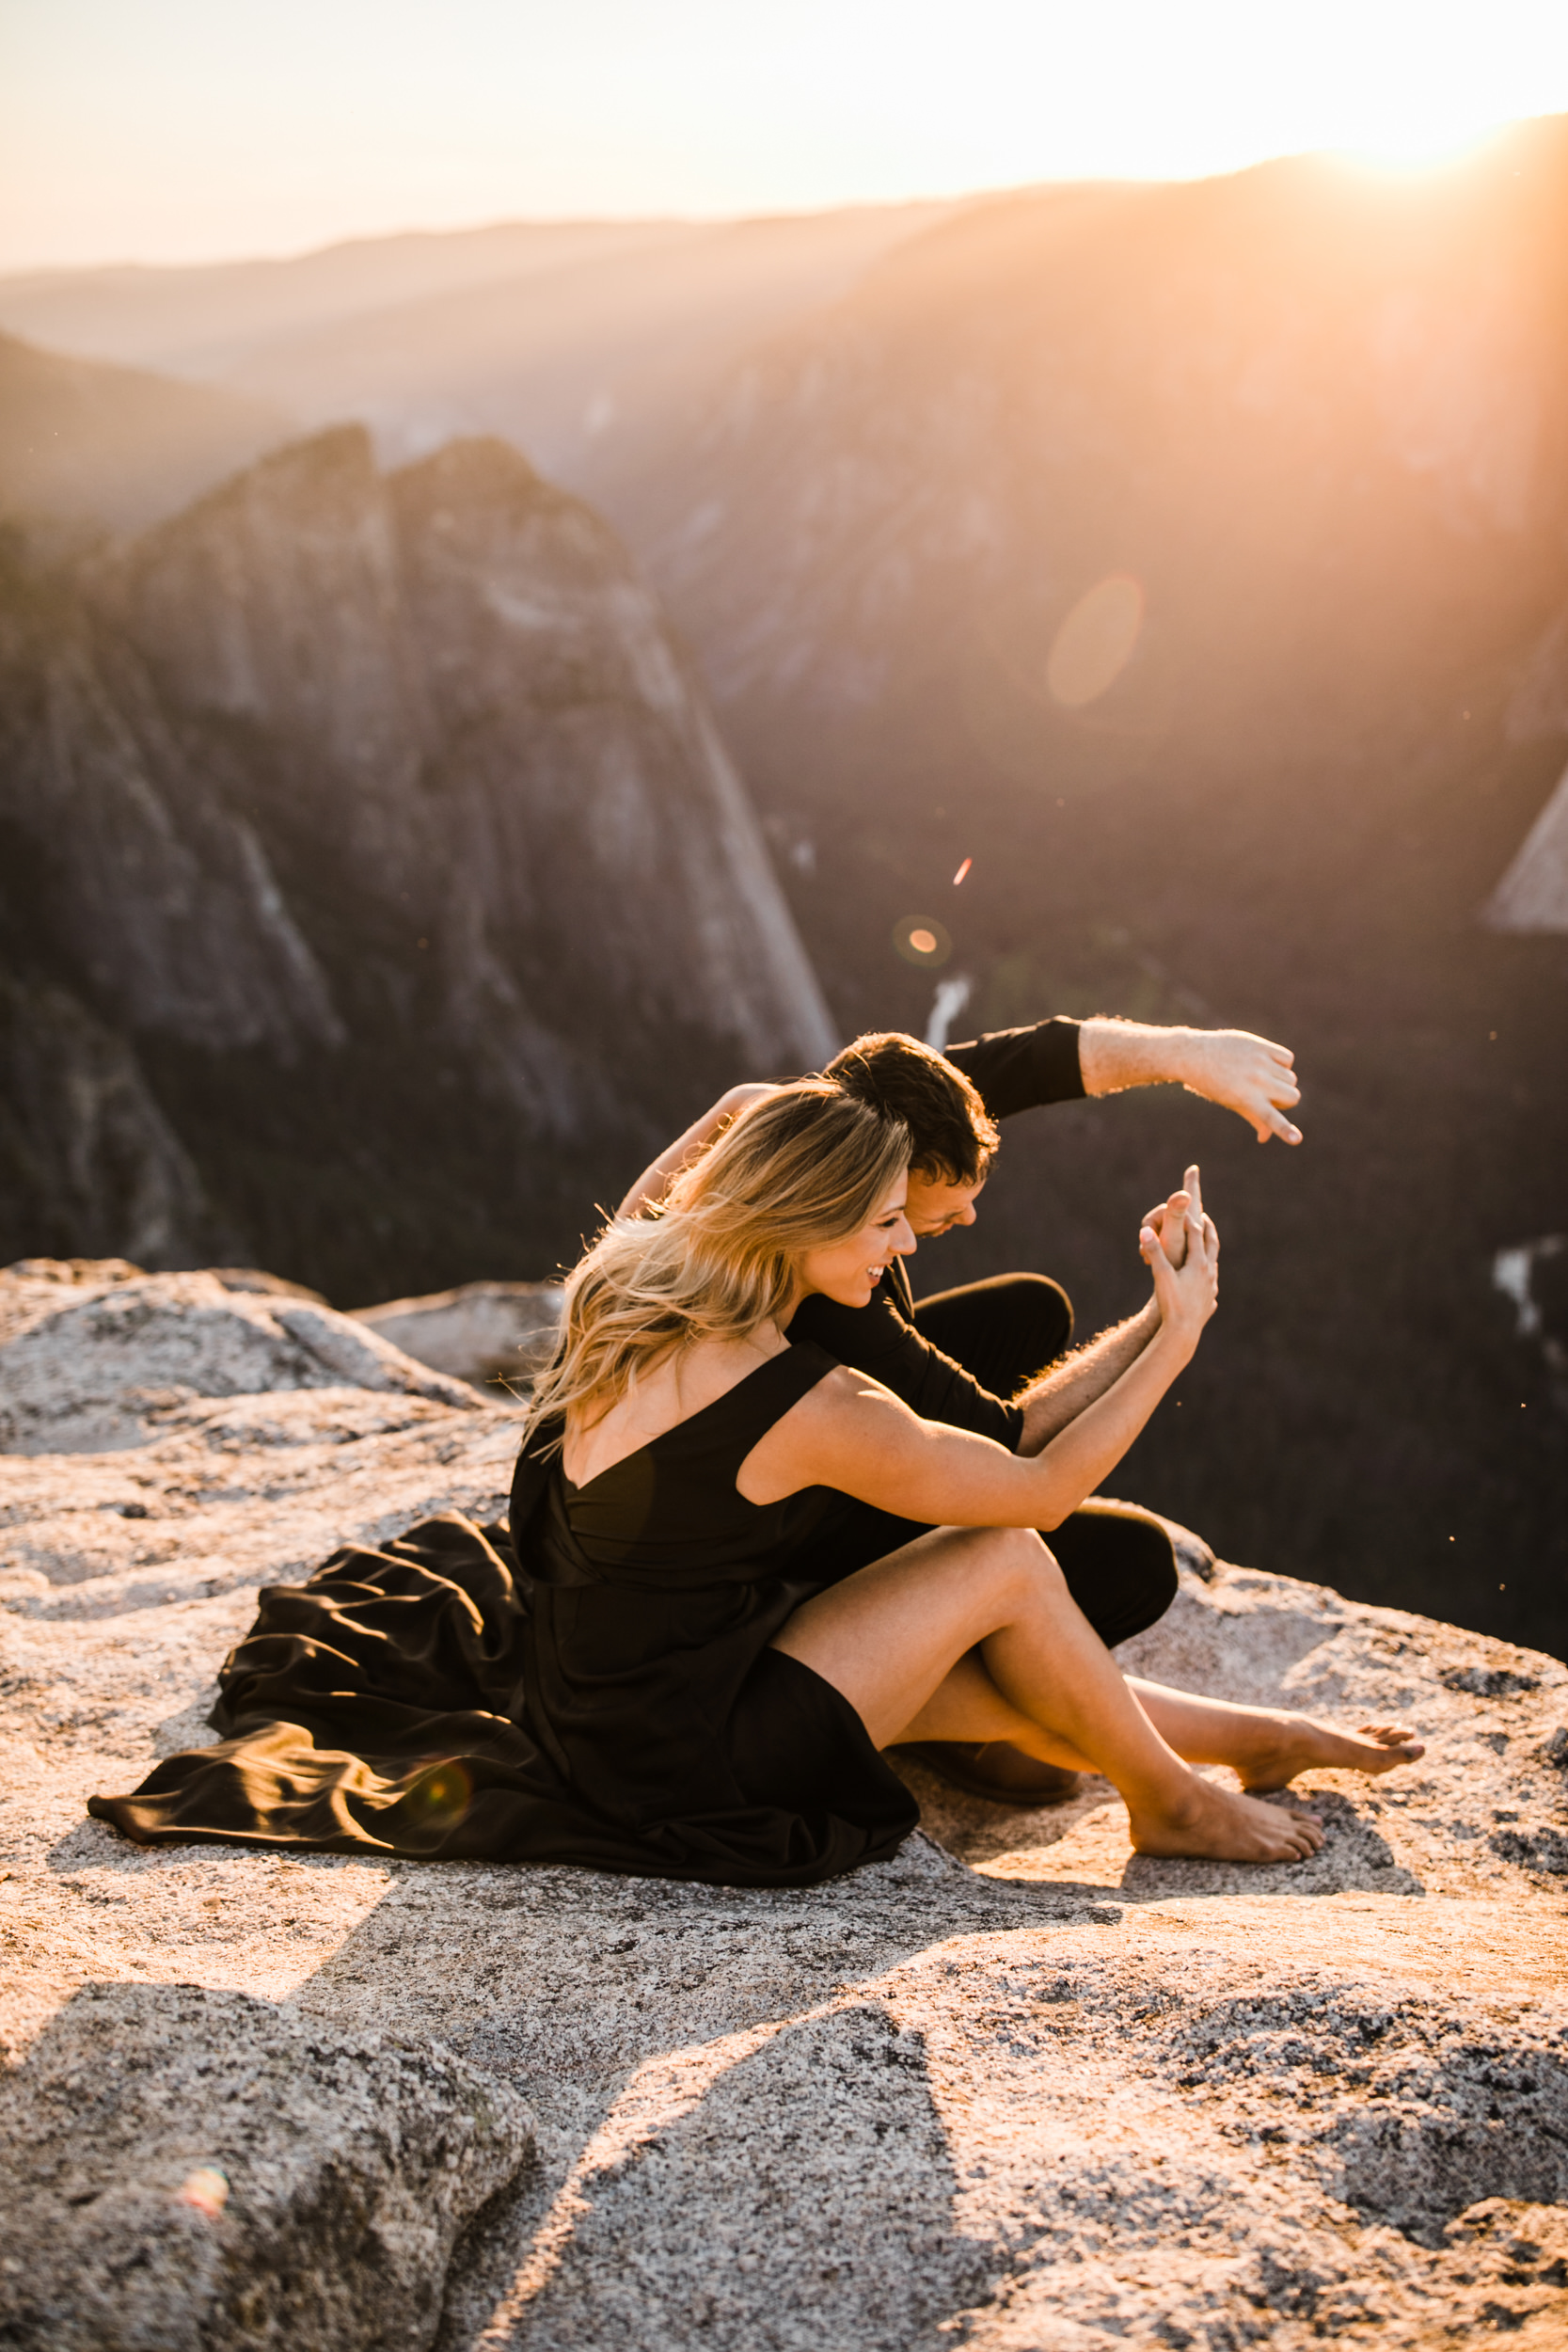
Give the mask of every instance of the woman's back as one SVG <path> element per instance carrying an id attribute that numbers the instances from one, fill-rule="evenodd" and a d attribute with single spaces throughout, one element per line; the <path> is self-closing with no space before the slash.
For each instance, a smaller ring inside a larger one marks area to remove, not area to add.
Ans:
<path id="1" fill-rule="evenodd" d="M 595 1416 L 592 1400 L 567 1413 L 562 1458 L 569 1482 L 581 1491 L 627 1456 L 638 1454 L 698 1414 L 707 1412 L 771 1359 L 789 1353 L 788 1343 L 770 1324 L 740 1340 L 704 1340 L 670 1350 L 641 1375 L 636 1384 Z"/>
<path id="2" fill-rule="evenodd" d="M 838 1368 L 820 1349 L 782 1344 L 774 1351 L 751 1350 L 748 1366 L 716 1385 L 735 1365 L 717 1362 L 685 1383 L 688 1410 L 633 1444 L 638 1419 L 618 1411 L 585 1434 L 596 1443 L 575 1446 L 569 1434 L 541 1501 L 539 1581 L 565 1584 L 632 1580 L 654 1598 L 676 1589 L 687 1595 L 710 1580 L 783 1573 L 831 1500 L 820 1488 L 758 1504 L 740 1492 L 736 1475 L 760 1441 L 810 1391 Z M 642 1422 L 662 1419 L 657 1406 L 675 1401 L 672 1383 L 662 1399 L 642 1398 Z M 531 1485 L 526 1454 L 517 1483 Z M 705 1387 L 717 1390 L 705 1402 L 690 1403 Z M 595 1469 L 594 1454 L 610 1456 Z"/>
<path id="3" fill-rule="evenodd" d="M 838 1367 L 821 1349 L 782 1344 L 683 1418 L 591 1471 L 591 1459 L 550 1453 L 551 1429 L 538 1428 L 518 1467 L 512 1511 L 515 1540 L 534 1579 L 529 1712 L 577 1799 L 673 1864 L 764 1883 L 794 1882 L 891 1849 L 917 1818 L 911 1799 L 872 1745 L 856 1712 L 829 1682 L 769 1645 L 792 1613 L 825 1581 L 814 1557 L 813 1530 L 837 1499 L 816 1487 L 757 1504 L 738 1491 L 736 1472 L 767 1432 Z"/>

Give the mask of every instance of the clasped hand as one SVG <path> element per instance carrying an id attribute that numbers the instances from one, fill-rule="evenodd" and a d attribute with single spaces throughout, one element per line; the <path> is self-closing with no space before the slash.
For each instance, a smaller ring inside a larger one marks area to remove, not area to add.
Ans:
<path id="1" fill-rule="evenodd" d="M 1217 1305 L 1219 1238 L 1212 1219 L 1203 1211 L 1199 1168 L 1195 1164 L 1186 1170 L 1184 1186 L 1148 1213 L 1140 1229 L 1140 1251 L 1150 1270 L 1163 1326 L 1193 1346 Z"/>

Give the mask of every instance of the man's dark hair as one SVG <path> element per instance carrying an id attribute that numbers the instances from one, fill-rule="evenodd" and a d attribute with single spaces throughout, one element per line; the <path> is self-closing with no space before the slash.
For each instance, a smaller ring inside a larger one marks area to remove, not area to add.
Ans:
<path id="1" fill-rule="evenodd" d="M 982 1178 L 1000 1141 L 998 1130 L 974 1085 L 953 1063 L 913 1037 L 903 1033 L 867 1033 L 858 1038 L 829 1063 L 823 1075 L 871 1107 L 906 1123 L 913 1140 L 912 1165 L 919 1173 L 955 1184 L 972 1185 Z"/>

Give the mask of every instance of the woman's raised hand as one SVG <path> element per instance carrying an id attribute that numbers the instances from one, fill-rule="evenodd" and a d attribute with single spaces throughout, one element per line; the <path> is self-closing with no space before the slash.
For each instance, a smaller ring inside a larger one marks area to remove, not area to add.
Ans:
<path id="1" fill-rule="evenodd" d="M 1196 1207 L 1198 1216 L 1202 1216 L 1202 1203 L 1200 1171 L 1196 1163 L 1185 1169 L 1183 1186 L 1148 1213 L 1143 1222 L 1161 1236 L 1171 1263 L 1180 1269 L 1184 1261 L 1187 1248 L 1186 1218 L 1189 1207 Z"/>
<path id="2" fill-rule="evenodd" d="M 1217 1306 L 1219 1239 L 1213 1221 L 1203 1212 L 1199 1170 L 1195 1165 L 1186 1171 L 1186 1184 L 1145 1220 L 1140 1232 L 1140 1252 L 1150 1268 L 1163 1325 L 1194 1350 L 1204 1326 Z"/>

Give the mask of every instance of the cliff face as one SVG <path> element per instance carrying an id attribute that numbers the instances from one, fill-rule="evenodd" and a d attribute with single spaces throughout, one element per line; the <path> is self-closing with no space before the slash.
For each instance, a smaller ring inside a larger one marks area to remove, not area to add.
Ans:
<path id="1" fill-rule="evenodd" d="M 103 584 L 120 624 L 182 707 L 262 730 L 284 753 L 281 820 L 425 946 L 444 1022 L 473 1049 L 494 1054 L 530 1106 L 550 1125 L 576 1126 L 602 1059 L 594 1014 L 612 1003 L 641 1049 L 673 1030 L 708 1031 L 760 1067 L 809 1064 L 832 1048 L 823 1005 L 788 921 L 743 795 L 676 648 L 610 532 L 586 508 L 548 487 L 502 442 L 462 442 L 388 480 L 376 473 L 367 436 L 350 427 L 267 462 L 132 549 Z"/>
<path id="2" fill-rule="evenodd" d="M 48 1252 L 122 1253 L 150 1264 L 175 1263 L 210 1243 L 215 1254 L 230 1255 L 228 1234 L 212 1211 L 193 1164 L 152 1097 L 130 1043 L 61 987 L 0 980 L 0 1160 L 9 1195 L 8 1222 L 27 1231 L 34 1248 Z"/>
<path id="3" fill-rule="evenodd" d="M 809 1068 L 832 1050 L 827 1015 L 741 787 L 658 612 L 606 527 L 498 442 L 459 444 L 389 480 L 376 472 L 366 435 L 351 427 L 277 454 L 150 534 L 97 561 L 85 602 L 16 578 L 3 655 L 10 675 L 3 812 L 15 842 L 12 921 L 25 978 L 46 977 L 135 1045 L 149 1086 L 231 1227 L 326 1286 L 370 1294 L 444 1274 L 535 1272 L 519 1251 L 550 1252 L 553 1206 L 580 1224 L 589 1201 L 617 1188 L 681 1105 L 741 1071 Z M 499 1230 L 519 1183 L 542 1199 L 543 1226 L 503 1241 Z M 390 1249 L 334 1228 L 354 1199 L 357 1169 L 379 1197 L 361 1217 Z"/>

